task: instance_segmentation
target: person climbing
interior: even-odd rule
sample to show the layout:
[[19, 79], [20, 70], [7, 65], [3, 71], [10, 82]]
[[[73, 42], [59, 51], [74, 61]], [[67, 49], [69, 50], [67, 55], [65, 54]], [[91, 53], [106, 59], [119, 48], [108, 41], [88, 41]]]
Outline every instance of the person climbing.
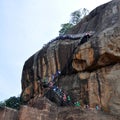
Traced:
[[68, 102], [69, 101], [71, 101], [71, 99], [69, 95], [67, 97]]
[[97, 103], [95, 107], [97, 109], [95, 110], [100, 110], [99, 105]]
[[48, 82], [46, 77], [44, 77], [42, 81], [42, 83], [44, 88], [48, 87]]
[[66, 102], [67, 98], [65, 92], [63, 95], [63, 101]]
[[71, 99], [69, 95], [67, 97], [67, 103], [70, 104], [71, 103]]
[[54, 85], [52, 89], [56, 92], [57, 90], [57, 86]]
[[61, 72], [62, 71], [58, 70], [58, 74], [61, 74]]
[[80, 44], [85, 44], [83, 43], [87, 42], [90, 37], [90, 34], [86, 33], [86, 34], [81, 40]]
[[86, 109], [89, 109], [89, 105], [87, 103], [86, 105]]
[[52, 88], [54, 84], [53, 83], [51, 80], [49, 83], [49, 87]]
[[52, 81], [53, 81], [55, 77], [55, 75], [53, 73], [51, 77]]
[[59, 96], [62, 97], [62, 91], [57, 85], [57, 90], [56, 91]]
[[80, 107], [80, 102], [76, 101], [78, 102], [76, 102], [73, 104], [77, 107]]

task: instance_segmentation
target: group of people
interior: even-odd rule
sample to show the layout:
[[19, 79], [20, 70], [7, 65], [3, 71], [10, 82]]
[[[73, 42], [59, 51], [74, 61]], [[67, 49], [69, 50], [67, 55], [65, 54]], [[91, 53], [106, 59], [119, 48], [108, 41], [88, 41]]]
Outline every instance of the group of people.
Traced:
[[62, 40], [67, 39], [76, 40], [81, 38], [85, 36], [91, 36], [96, 32], [92, 31], [88, 31], [90, 32], [86, 32], [81, 34], [80, 33], [76, 34], [71, 34], [59, 35], [59, 36], [54, 39], [56, 40]]
[[91, 110], [101, 111], [102, 109], [100, 105], [96, 104], [94, 108], [93, 107], [91, 108], [88, 104], [84, 106], [84, 109]]
[[67, 94], [66, 94], [64, 90], [61, 90], [63, 89], [55, 85], [51, 86], [50, 87], [51, 90], [52, 88], [53, 92], [56, 92], [54, 93], [58, 95], [60, 100], [61, 100], [61, 103], [65, 105], [69, 105], [71, 102], [71, 97]]
[[58, 77], [61, 73], [61, 71], [57, 71], [55, 75], [52, 75], [52, 79], [48, 84], [49, 89], [54, 90], [52, 91], [56, 93], [54, 94], [57, 94], [61, 100], [64, 105], [67, 104], [65, 105], [70, 104], [71, 100], [71, 97], [68, 95], [66, 93], [62, 88], [63, 87], [57, 87], [59, 86], [55, 85], [55, 81], [56, 83], [55, 78]]
[[[58, 75], [62, 74], [61, 73], [60, 71], [57, 71], [56, 74], [51, 76], [52, 79], [49, 83], [47, 79], [46, 81], [46, 78], [43, 79], [43, 83], [44, 83], [43, 87], [46, 87], [50, 89], [48, 90], [51, 90], [58, 96], [61, 101], [62, 105], [66, 106], [69, 105], [75, 106], [78, 107], [82, 107], [82, 106], [85, 108], [83, 109], [88, 109], [89, 111], [90, 108], [88, 104], [87, 103], [83, 105], [85, 106], [82, 105], [82, 102], [76, 100], [76, 101], [73, 100], [74, 98], [71, 99], [71, 97], [68, 93], [67, 95], [67, 92], [62, 89], [63, 88], [58, 86], [54, 83], [56, 83], [55, 78], [59, 76]], [[95, 107], [95, 108], [97, 111], [102, 109], [100, 107], [97, 103]]]
[[48, 88], [50, 89], [48, 90], [52, 90], [56, 95], [57, 93], [57, 95], [61, 101], [62, 105], [66, 106], [67, 105], [73, 105], [79, 107], [80, 106], [80, 102], [79, 101], [73, 102], [71, 99], [70, 95], [69, 94], [68, 95], [66, 91], [62, 89], [63, 88], [58, 86], [54, 83], [56, 83], [55, 78], [59, 76], [61, 73], [61, 71], [57, 71], [56, 74], [55, 74], [51, 76], [52, 79], [49, 83], [48, 81], [45, 77], [43, 80], [43, 87]]
[[49, 44], [55, 41], [60, 40], [70, 39], [71, 40], [76, 40], [80, 39], [84, 37], [88, 37], [88, 38], [92, 36], [95, 32], [96, 31], [89, 31], [87, 32], [75, 34], [70, 34], [60, 35], [56, 37], [56, 38], [51, 40], [48, 44]]

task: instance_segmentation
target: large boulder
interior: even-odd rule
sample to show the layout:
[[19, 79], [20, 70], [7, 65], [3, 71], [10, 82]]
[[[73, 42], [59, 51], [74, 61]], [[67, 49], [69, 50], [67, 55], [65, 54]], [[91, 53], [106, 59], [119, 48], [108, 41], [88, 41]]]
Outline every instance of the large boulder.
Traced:
[[120, 75], [119, 76], [120, 68], [120, 0], [114, 0], [110, 2], [98, 7], [92, 11], [89, 15], [82, 19], [81, 22], [74, 27], [70, 30], [69, 34], [73, 34], [84, 33], [90, 31], [95, 31], [94, 35], [84, 44], [80, 45], [80, 39], [74, 40], [69, 39], [62, 40], [64, 39], [55, 39], [50, 42], [41, 49], [27, 60], [24, 65], [22, 75], [22, 90], [21, 97], [24, 102], [29, 102], [30, 100], [38, 95], [41, 96], [46, 92], [46, 89], [39, 83], [46, 78], [47, 82], [52, 81], [52, 75], [55, 75], [57, 71], [61, 71], [61, 75], [57, 79], [56, 84], [60, 87], [62, 87], [65, 91], [71, 95], [73, 101], [80, 100], [84, 104], [88, 104], [92, 107], [95, 107], [96, 104], [100, 105], [104, 111], [110, 112], [119, 115], [120, 113], [120, 89], [119, 85]]
[[18, 120], [18, 111], [17, 110], [5, 107], [3, 108], [0, 107], [0, 120]]
[[98, 69], [98, 68], [113, 64], [120, 62], [120, 28], [117, 23], [116, 25], [112, 26], [114, 27], [107, 28], [101, 32], [97, 35], [94, 35], [88, 42], [83, 45], [79, 46], [78, 47], [75, 52], [73, 56], [73, 61], [72, 65], [74, 69], [76, 69], [78, 71], [85, 71], [83, 70], [89, 71], [93, 71], [94, 69]]
[[47, 81], [50, 81], [52, 78], [53, 73], [55, 75], [57, 71], [62, 71], [63, 74], [69, 73], [69, 72], [73, 71], [73, 70], [72, 66], [68, 68], [67, 63], [69, 62], [67, 61], [71, 56], [71, 54], [76, 46], [76, 44], [78, 44], [80, 40], [58, 40], [48, 44], [41, 50], [36, 53], [26, 61], [23, 68], [22, 77], [22, 97], [24, 101], [28, 101], [29, 100], [33, 97], [37, 95], [39, 92], [41, 95], [42, 91], [38, 82], [38, 79], [47, 79]]
[[119, 11], [120, 13], [120, 1], [118, 0], [113, 0], [107, 3], [102, 5], [103, 6], [98, 6], [97, 8], [90, 12], [91, 13], [80, 21], [82, 22], [80, 22], [74, 27], [69, 31], [69, 34], [83, 33], [83, 32], [88, 31], [93, 31], [98, 32], [99, 35], [99, 32], [105, 30], [107, 28], [112, 27], [116, 24], [119, 23], [120, 19], [119, 15], [120, 17]]
[[95, 120], [119, 120], [120, 117], [115, 116], [106, 114], [105, 113], [100, 111], [96, 111], [95, 109], [84, 110], [79, 107], [59, 107], [54, 104], [44, 97], [43, 98], [39, 97], [36, 96], [35, 98], [31, 99], [28, 105], [29, 106], [21, 106], [21, 108], [19, 112], [19, 120], [92, 120], [90, 119]]

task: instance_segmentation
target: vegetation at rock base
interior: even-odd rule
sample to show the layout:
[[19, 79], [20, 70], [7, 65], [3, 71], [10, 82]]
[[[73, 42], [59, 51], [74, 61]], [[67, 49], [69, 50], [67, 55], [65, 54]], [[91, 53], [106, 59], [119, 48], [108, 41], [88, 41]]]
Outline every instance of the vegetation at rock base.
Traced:
[[13, 96], [14, 97], [11, 97], [3, 102], [0, 102], [0, 107], [8, 107], [19, 110], [21, 103], [22, 105], [20, 98], [21, 97], [17, 97]]
[[70, 29], [71, 28], [80, 22], [82, 18], [86, 16], [89, 12], [90, 11], [85, 8], [81, 9], [75, 11], [71, 13], [71, 18], [69, 22], [61, 25], [62, 28], [60, 29], [59, 34], [59, 35], [63, 35], [67, 33]]

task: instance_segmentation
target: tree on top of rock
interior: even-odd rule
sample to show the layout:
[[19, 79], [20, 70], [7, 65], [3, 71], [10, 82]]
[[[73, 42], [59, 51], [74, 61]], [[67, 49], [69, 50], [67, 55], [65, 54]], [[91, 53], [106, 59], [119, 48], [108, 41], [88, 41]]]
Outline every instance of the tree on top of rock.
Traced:
[[85, 8], [77, 10], [72, 13], [71, 14], [71, 18], [70, 23], [74, 25], [78, 24], [81, 20], [81, 19], [87, 15], [88, 15], [89, 11]]
[[71, 28], [80, 22], [82, 18], [86, 16], [89, 12], [86, 8], [81, 9], [77, 10], [72, 13], [71, 14], [71, 18], [69, 22], [69, 23], [62, 24], [61, 27], [62, 27], [59, 32], [59, 35], [65, 35], [67, 32], [68, 34], [68, 32], [70, 29]]

